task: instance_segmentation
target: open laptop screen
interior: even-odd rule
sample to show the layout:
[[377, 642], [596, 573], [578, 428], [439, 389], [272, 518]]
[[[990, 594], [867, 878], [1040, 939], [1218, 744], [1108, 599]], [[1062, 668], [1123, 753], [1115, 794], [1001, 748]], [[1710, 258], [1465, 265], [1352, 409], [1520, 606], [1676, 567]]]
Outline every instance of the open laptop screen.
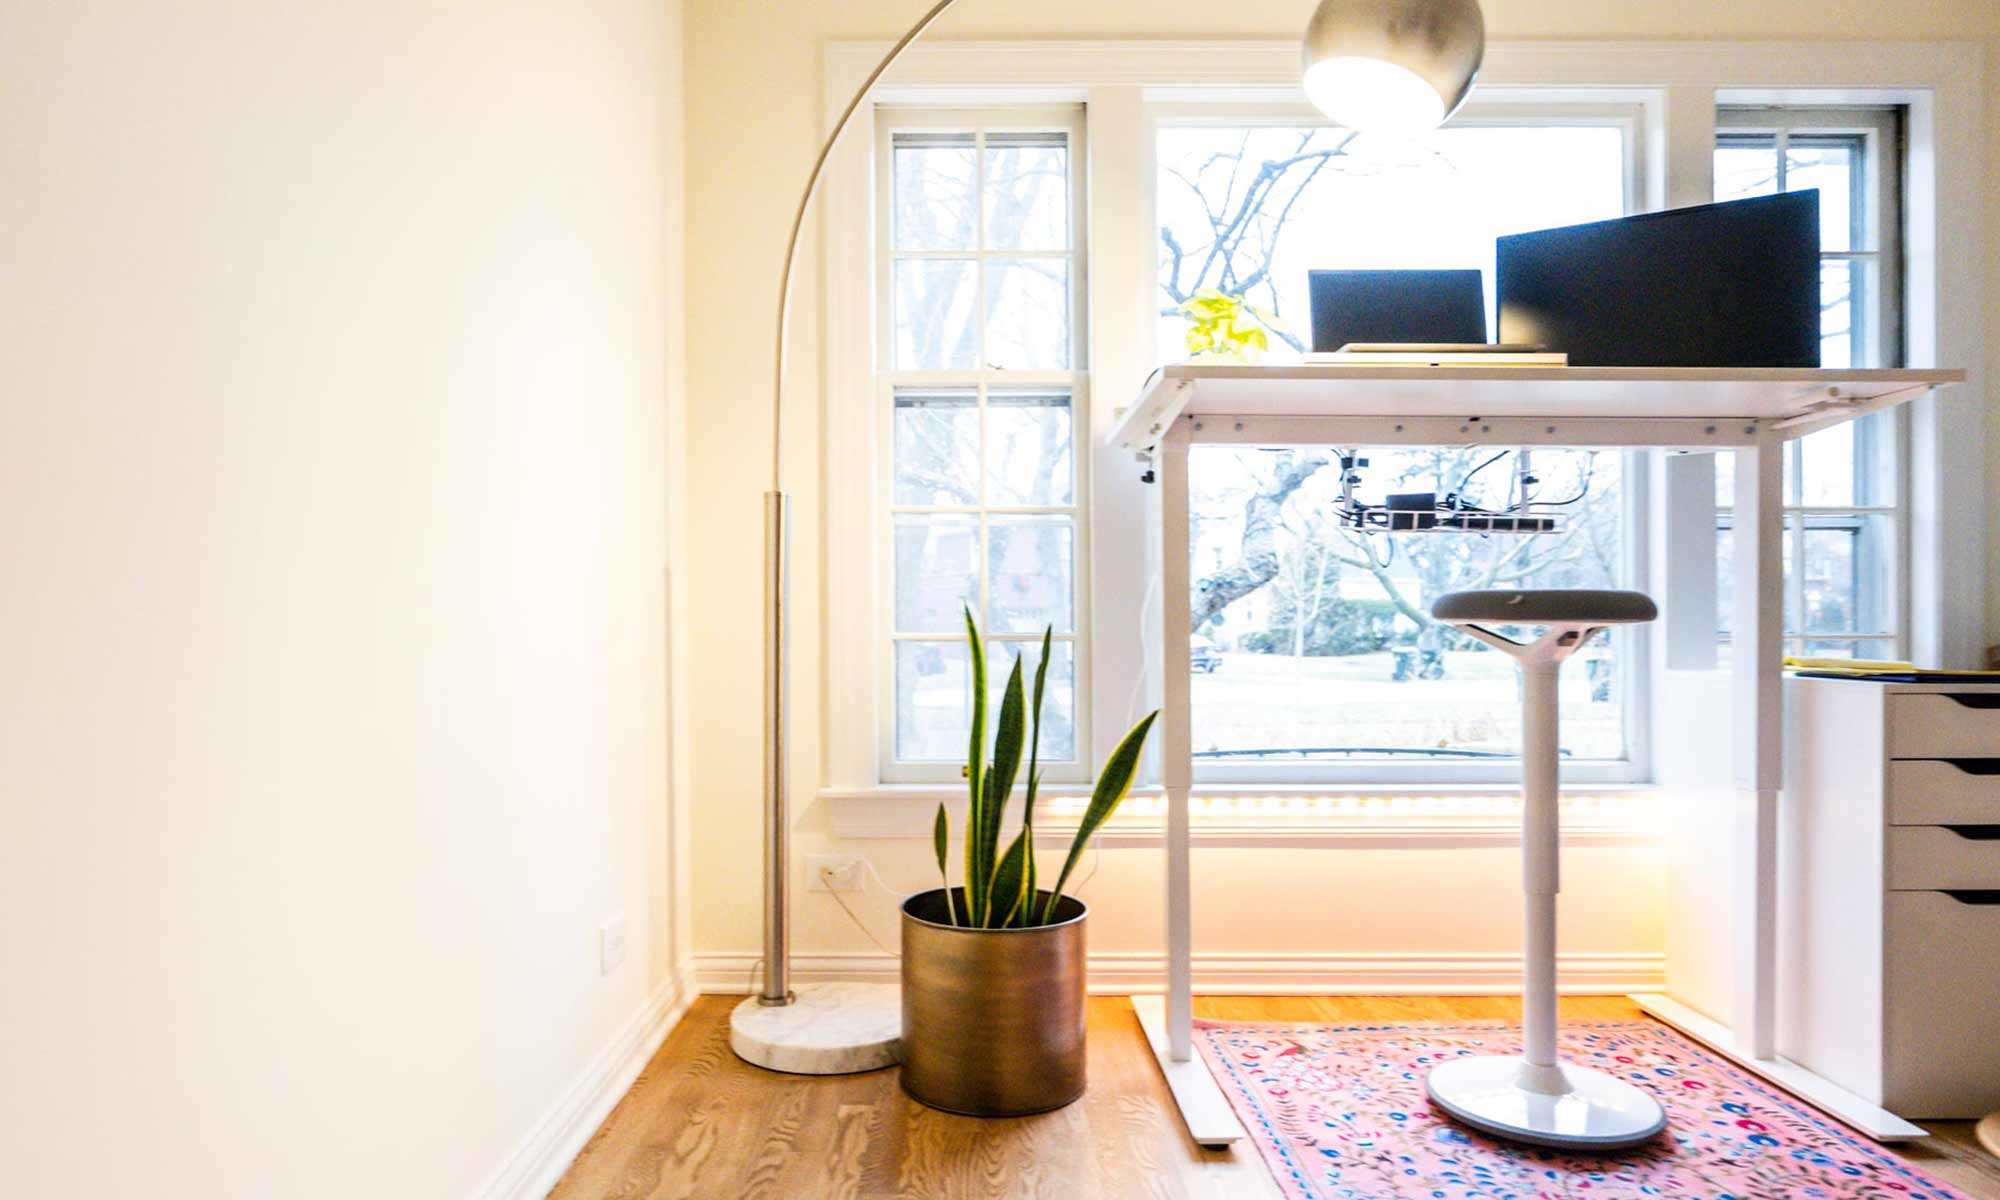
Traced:
[[1353, 343], [1482, 344], [1487, 341], [1482, 272], [1468, 270], [1319, 270], [1309, 272], [1313, 351], [1326, 353]]

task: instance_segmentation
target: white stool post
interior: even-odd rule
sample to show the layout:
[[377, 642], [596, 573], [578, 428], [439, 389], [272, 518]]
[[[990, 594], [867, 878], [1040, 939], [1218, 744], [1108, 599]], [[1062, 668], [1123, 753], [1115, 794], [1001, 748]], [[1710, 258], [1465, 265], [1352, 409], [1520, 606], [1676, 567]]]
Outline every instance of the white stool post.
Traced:
[[[1496, 1136], [1558, 1148], [1606, 1149], [1637, 1144], [1658, 1134], [1666, 1122], [1662, 1106], [1637, 1086], [1597, 1071], [1561, 1064], [1556, 1046], [1557, 895], [1559, 891], [1559, 680], [1561, 663], [1607, 625], [1651, 621], [1657, 614], [1652, 601], [1641, 593], [1604, 591], [1492, 591], [1453, 593], [1433, 605], [1433, 617], [1516, 659], [1523, 679], [1523, 723], [1524, 1055], [1458, 1058], [1431, 1069], [1425, 1087], [1431, 1101], [1455, 1119]], [[1516, 642], [1492, 631], [1487, 625], [1545, 625], [1545, 632], [1533, 642]]]
[[1526, 1061], [1534, 1068], [1556, 1067], [1556, 897], [1560, 890], [1559, 855], [1559, 707], [1558, 702], [1559, 662], [1523, 660], [1519, 663], [1523, 682], [1523, 780], [1524, 1000], [1523, 1017]]

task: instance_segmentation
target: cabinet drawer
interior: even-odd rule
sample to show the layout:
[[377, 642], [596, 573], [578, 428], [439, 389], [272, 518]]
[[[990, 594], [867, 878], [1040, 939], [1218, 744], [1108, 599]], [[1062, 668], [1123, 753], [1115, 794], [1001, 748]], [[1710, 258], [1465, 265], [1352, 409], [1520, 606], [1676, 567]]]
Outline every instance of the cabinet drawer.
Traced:
[[1911, 825], [2000, 823], [2000, 757], [1979, 759], [1894, 761], [1888, 765], [1888, 819], [1891, 824]]
[[1891, 827], [1887, 832], [1887, 866], [1888, 888], [1897, 890], [1944, 889], [2000, 890], [2000, 824], [1984, 825], [1934, 826], [1905, 825]]
[[1896, 694], [1888, 697], [1888, 745], [1890, 758], [1965, 758], [2000, 757], [2000, 692]]
[[1886, 896], [1883, 1085], [1883, 1106], [1910, 1119], [1974, 1118], [2000, 1108], [2000, 1037], [1994, 1036], [1995, 1013], [2000, 1011], [2000, 892], [1960, 893], [1961, 899], [1942, 891], [1895, 891]]

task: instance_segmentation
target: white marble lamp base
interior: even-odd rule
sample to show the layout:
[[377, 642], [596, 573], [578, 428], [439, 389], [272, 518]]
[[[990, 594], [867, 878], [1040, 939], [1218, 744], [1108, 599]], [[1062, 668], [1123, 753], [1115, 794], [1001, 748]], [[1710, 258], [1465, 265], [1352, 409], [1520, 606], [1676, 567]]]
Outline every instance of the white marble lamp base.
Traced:
[[827, 983], [798, 986], [794, 1004], [764, 1007], [754, 995], [737, 1005], [731, 1016], [731, 1048], [741, 1058], [757, 1066], [786, 1073], [824, 1075], [854, 1073], [895, 1065], [900, 1061], [902, 1015], [899, 987], [889, 984]]

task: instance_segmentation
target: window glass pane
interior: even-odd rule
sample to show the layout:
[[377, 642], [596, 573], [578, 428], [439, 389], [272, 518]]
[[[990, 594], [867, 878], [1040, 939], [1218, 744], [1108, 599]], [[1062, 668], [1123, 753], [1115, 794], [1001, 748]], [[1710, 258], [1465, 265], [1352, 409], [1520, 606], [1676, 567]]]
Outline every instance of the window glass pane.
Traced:
[[[1520, 746], [1519, 692], [1512, 660], [1428, 618], [1430, 604], [1446, 592], [1486, 587], [1612, 587], [1620, 583], [1623, 507], [1619, 453], [1536, 449], [1528, 460], [1528, 495], [1560, 512], [1561, 530], [1550, 535], [1490, 536], [1453, 532], [1362, 534], [1342, 523], [1338, 509], [1340, 478], [1333, 451], [1315, 448], [1278, 452], [1197, 445], [1190, 453], [1195, 638], [1192, 695], [1196, 753], [1206, 761], [1250, 763], [1381, 758], [1414, 763], [1516, 758]], [[1493, 447], [1367, 449], [1358, 498], [1378, 505], [1388, 493], [1454, 493], [1486, 510], [1502, 511], [1521, 500], [1522, 474], [1514, 451], [1493, 462]], [[1578, 760], [1623, 757], [1623, 642], [1594, 643], [1565, 668], [1562, 687], [1564, 751]]]
[[1814, 633], [1857, 633], [1855, 608], [1855, 528], [1820, 528], [1807, 529], [1804, 589], [1804, 631]]
[[1245, 297], [1254, 309], [1269, 316], [1270, 361], [1294, 360], [1311, 345], [1306, 273], [1319, 268], [1480, 268], [1487, 273], [1490, 332], [1494, 242], [1496, 235], [1619, 216], [1625, 212], [1624, 136], [1616, 128], [1580, 126], [1465, 126], [1426, 133], [1412, 142], [1357, 136], [1329, 127], [1238, 128], [1168, 127], [1158, 133], [1158, 217], [1161, 228], [1158, 357], [1162, 362], [1184, 359], [1187, 321], [1177, 308], [1202, 288]]
[[1854, 444], [1852, 459], [1854, 466], [1853, 489], [1856, 504], [1874, 506], [1892, 506], [1899, 503], [1900, 466], [1897, 451], [1900, 440], [1895, 411], [1886, 411], [1870, 415], [1852, 423]]
[[1803, 607], [1804, 603], [1803, 593], [1794, 587], [1794, 576], [1798, 566], [1797, 545], [1794, 522], [1787, 518], [1781, 537], [1781, 555], [1784, 566], [1783, 596], [1781, 606], [1781, 631], [1786, 633], [1797, 632], [1804, 617]]
[[1889, 634], [1894, 626], [1893, 526], [1886, 515], [1847, 516], [1826, 514], [1805, 516], [1804, 598], [1804, 625], [1791, 627], [1803, 633]]
[[[1066, 641], [1054, 641], [1051, 648], [1051, 660], [1045, 686], [1041, 734], [1041, 759], [1043, 763], [1074, 761], [1076, 757], [1074, 710], [1075, 706], [1075, 664], [1074, 645]], [[1032, 712], [1034, 678], [1041, 654], [1040, 638], [1029, 640], [992, 641], [988, 643], [989, 747], [1006, 686], [1016, 655], [1022, 659], [1024, 699]], [[1021, 783], [1025, 784], [1026, 754], [1024, 749]], [[966, 737], [961, 725], [960, 740]]]
[[892, 159], [894, 198], [892, 221], [894, 248], [903, 251], [974, 250], [977, 220], [977, 161], [973, 134], [967, 133], [899, 133], [894, 135]]
[[978, 505], [979, 417], [977, 393], [972, 388], [931, 391], [897, 390], [894, 403], [894, 503], [907, 505], [972, 507]]
[[970, 717], [970, 681], [969, 658], [963, 639], [956, 641], [900, 641], [895, 644], [895, 701], [896, 757], [903, 761], [964, 762]]
[[1718, 202], [1775, 194], [1777, 189], [1777, 161], [1775, 140], [1771, 138], [1731, 138], [1720, 139], [1714, 155], [1714, 197]]
[[989, 259], [986, 265], [986, 366], [999, 369], [1026, 370], [1066, 369], [1069, 365], [1070, 291], [1068, 260], [1053, 258]]
[[977, 261], [970, 260], [898, 259], [893, 265], [894, 348], [896, 368], [906, 370], [970, 370], [978, 365]]
[[1062, 251], [1069, 248], [1069, 197], [1067, 183], [1068, 155], [1066, 135], [1059, 133], [1030, 133], [989, 131], [986, 141], [986, 248], [998, 250]]
[[[895, 643], [897, 759], [908, 761], [963, 762], [970, 719], [970, 665], [964, 642], [903, 640]], [[1075, 711], [1076, 695], [1074, 642], [1053, 641], [1041, 717], [1041, 761], [1044, 765], [1076, 761]], [[1022, 658], [1024, 700], [1032, 707], [1034, 675], [1040, 660], [1041, 640], [991, 640], [986, 645], [988, 706], [987, 748], [990, 753], [1007, 682], [1017, 655]]]
[[987, 423], [988, 453], [988, 503], [1001, 506], [1066, 506], [1072, 502], [1074, 490], [1071, 399], [1068, 391], [1052, 389], [995, 389], [989, 393]]
[[963, 629], [963, 606], [970, 605], [977, 614], [980, 555], [978, 521], [972, 517], [899, 515], [894, 522], [895, 566], [895, 621], [898, 632], [949, 632]]
[[1826, 259], [1820, 263], [1821, 295], [1821, 335], [1820, 352], [1821, 366], [1825, 368], [1841, 368], [1863, 365], [1858, 357], [1855, 318], [1857, 311], [1856, 284], [1862, 279], [1859, 270], [1862, 264], [1850, 260]]
[[1817, 189], [1819, 193], [1822, 250], [1841, 251], [1858, 248], [1853, 235], [1855, 223], [1854, 198], [1857, 162], [1857, 147], [1852, 139], [1813, 139], [1794, 136], [1788, 142], [1786, 189], [1790, 191]]
[[1847, 506], [1855, 504], [1855, 451], [1856, 425], [1850, 421], [1809, 434], [1798, 441], [1803, 486], [1802, 499], [1805, 505], [1832, 506]]
[[1052, 624], [1058, 634], [1074, 631], [1073, 519], [1066, 516], [1014, 516], [989, 519], [989, 633], [1039, 633]]

